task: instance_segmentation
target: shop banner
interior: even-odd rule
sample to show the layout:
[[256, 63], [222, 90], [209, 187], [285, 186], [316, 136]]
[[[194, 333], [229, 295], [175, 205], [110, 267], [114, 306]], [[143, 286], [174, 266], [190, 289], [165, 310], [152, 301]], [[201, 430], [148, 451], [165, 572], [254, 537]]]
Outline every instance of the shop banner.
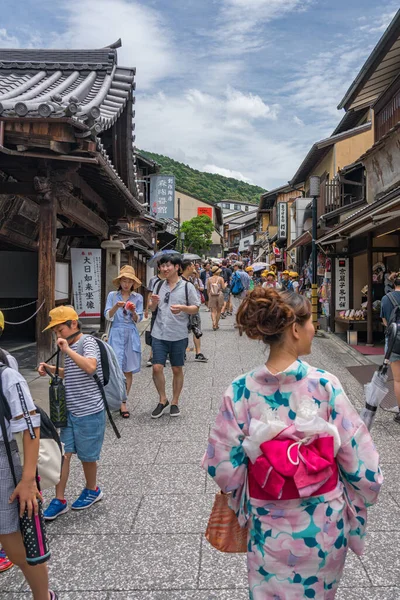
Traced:
[[277, 204], [278, 212], [278, 239], [282, 240], [287, 238], [287, 215], [288, 217], [287, 208], [287, 202], [280, 202]]
[[349, 310], [349, 258], [335, 258], [335, 304], [336, 310]]
[[93, 249], [71, 248], [71, 258], [72, 274], [74, 307], [80, 318], [91, 317], [100, 317], [101, 287], [101, 249]]
[[152, 217], [163, 219], [175, 219], [175, 177], [171, 175], [152, 175], [150, 178], [150, 213]]

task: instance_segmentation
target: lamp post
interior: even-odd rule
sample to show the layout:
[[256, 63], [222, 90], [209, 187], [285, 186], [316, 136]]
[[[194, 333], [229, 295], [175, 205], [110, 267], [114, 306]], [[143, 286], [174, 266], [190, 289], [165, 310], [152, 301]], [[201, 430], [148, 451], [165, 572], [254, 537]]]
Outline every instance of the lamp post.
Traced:
[[185, 232], [182, 232], [181, 230], [180, 237], [180, 252], [183, 253], [184, 253], [184, 248]]
[[317, 291], [318, 287], [317, 282], [317, 221], [318, 217], [317, 212], [317, 200], [320, 195], [320, 176], [310, 176], [310, 195], [313, 199], [312, 204], [312, 295], [311, 299], [312, 303], [312, 319], [315, 330], [317, 330], [318, 312], [318, 295]]

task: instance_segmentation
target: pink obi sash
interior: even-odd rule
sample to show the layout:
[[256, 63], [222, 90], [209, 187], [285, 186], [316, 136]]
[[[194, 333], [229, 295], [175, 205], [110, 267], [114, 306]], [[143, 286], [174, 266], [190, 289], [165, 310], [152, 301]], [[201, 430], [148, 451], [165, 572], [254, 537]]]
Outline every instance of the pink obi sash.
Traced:
[[287, 500], [321, 495], [333, 490], [337, 486], [338, 478], [338, 470], [334, 454], [334, 440], [333, 436], [317, 437], [302, 440], [282, 439], [278, 436], [260, 445], [262, 455], [258, 457], [254, 464], [249, 461], [248, 473], [249, 477], [249, 493], [250, 497], [261, 500]]

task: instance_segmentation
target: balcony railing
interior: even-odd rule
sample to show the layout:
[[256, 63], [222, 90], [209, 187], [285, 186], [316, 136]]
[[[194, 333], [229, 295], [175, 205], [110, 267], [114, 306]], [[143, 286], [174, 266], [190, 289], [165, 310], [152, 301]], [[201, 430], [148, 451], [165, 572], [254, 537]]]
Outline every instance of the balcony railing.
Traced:
[[341, 180], [336, 179], [334, 180], [325, 182], [321, 187], [321, 195], [319, 201], [319, 213], [320, 215], [329, 213], [346, 207], [365, 199], [365, 183], [363, 177], [361, 182], [341, 178]]
[[386, 133], [400, 121], [400, 90], [399, 88], [381, 110], [377, 111], [375, 118], [375, 141], [379, 141]]

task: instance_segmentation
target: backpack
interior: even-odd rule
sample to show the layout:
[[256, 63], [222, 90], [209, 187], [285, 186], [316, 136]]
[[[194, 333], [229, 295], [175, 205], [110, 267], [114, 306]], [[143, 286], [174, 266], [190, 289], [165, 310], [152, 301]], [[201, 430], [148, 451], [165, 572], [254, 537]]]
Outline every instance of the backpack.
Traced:
[[395, 297], [393, 292], [390, 292], [387, 296], [391, 303], [393, 307], [387, 326], [386, 335], [388, 336], [390, 332], [392, 324], [395, 324], [397, 328], [397, 332], [396, 336], [392, 350], [393, 353], [400, 354], [400, 306]]
[[[111, 411], [116, 411], [120, 409], [120, 405], [127, 400], [125, 377], [119, 364], [113, 348], [107, 343], [91, 335], [97, 344], [100, 351], [101, 363], [103, 374], [104, 386], [96, 372], [92, 375], [103, 397], [104, 404], [111, 424], [117, 437], [120, 438], [120, 435], [115, 425], [111, 415]], [[87, 336], [83, 334], [77, 343], [76, 351], [83, 356], [83, 342]]]
[[232, 277], [231, 282], [231, 292], [233, 296], [237, 296], [241, 294], [244, 290], [244, 288], [242, 280], [238, 272], [235, 272]]
[[[40, 442], [37, 469], [40, 480], [40, 484], [41, 490], [49, 489], [57, 485], [60, 481], [63, 456], [63, 452], [61, 442], [57, 431], [46, 412], [35, 404], [35, 408], [40, 415]], [[11, 410], [2, 389], [1, 379], [1, 375], [5, 369], [10, 367], [3, 365], [0, 368], [0, 401], [2, 404], [5, 419], [10, 422], [12, 418]], [[23, 438], [23, 432], [13, 433], [13, 436], [17, 443], [22, 466], [24, 461]], [[29, 423], [32, 425], [29, 413], [26, 408], [25, 401], [21, 402], [25, 420], [29, 427]]]
[[219, 296], [220, 292], [220, 285], [218, 281], [214, 282], [213, 281], [210, 285], [210, 295], [213, 296]]

